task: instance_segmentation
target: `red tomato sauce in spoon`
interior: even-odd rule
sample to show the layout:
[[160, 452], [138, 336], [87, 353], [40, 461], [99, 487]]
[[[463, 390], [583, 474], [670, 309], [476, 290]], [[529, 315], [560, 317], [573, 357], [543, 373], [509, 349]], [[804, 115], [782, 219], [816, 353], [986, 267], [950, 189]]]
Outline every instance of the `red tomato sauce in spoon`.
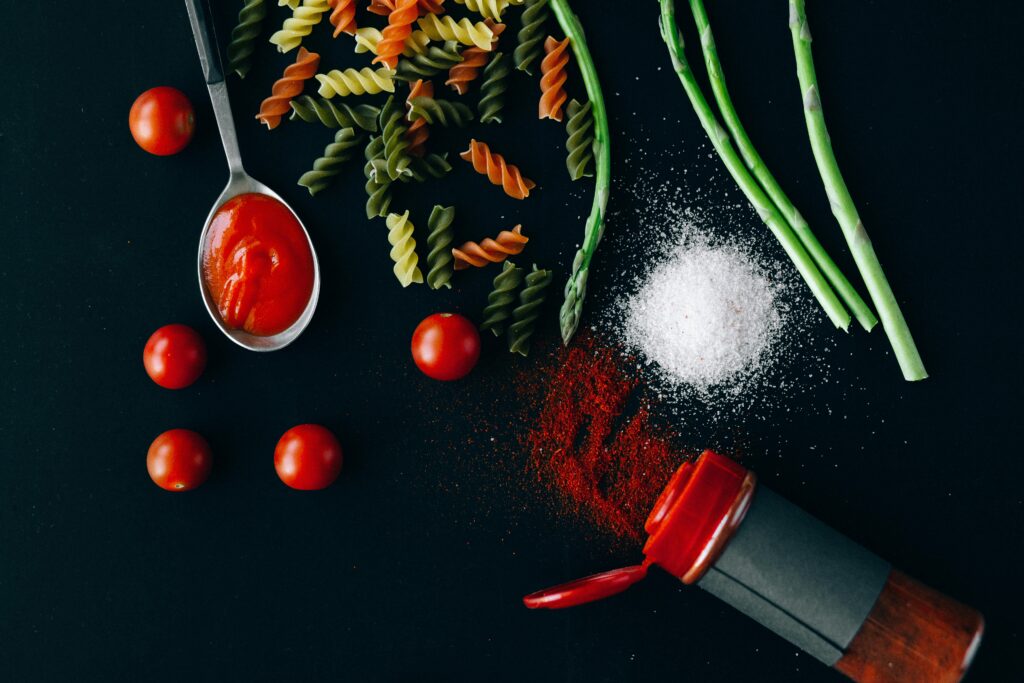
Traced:
[[250, 193], [236, 196], [223, 204], [214, 216], [207, 234], [203, 257], [203, 274], [209, 291], [225, 324], [232, 329], [242, 329], [256, 336], [270, 336], [286, 330], [302, 315], [310, 299], [314, 281], [314, 263], [307, 237], [301, 225], [289, 209], [279, 201], [266, 195]]

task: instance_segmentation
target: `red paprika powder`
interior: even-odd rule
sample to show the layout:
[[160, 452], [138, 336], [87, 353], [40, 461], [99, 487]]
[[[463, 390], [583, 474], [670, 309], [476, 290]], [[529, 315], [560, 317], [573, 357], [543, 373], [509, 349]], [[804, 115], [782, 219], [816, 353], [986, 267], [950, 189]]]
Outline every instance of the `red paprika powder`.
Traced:
[[620, 368], [621, 358], [616, 351], [600, 345], [590, 335], [580, 334], [572, 347], [554, 355], [554, 369], [543, 375], [543, 393], [537, 398], [538, 416], [525, 435], [525, 446], [530, 455], [529, 468], [541, 484], [553, 490], [568, 509], [582, 515], [601, 528], [626, 538], [641, 541], [646, 515], [678, 461], [678, 451], [669, 447], [668, 433], [652, 424], [649, 406], [643, 402], [633, 410], [631, 402], [640, 381], [634, 376], [627, 376]]

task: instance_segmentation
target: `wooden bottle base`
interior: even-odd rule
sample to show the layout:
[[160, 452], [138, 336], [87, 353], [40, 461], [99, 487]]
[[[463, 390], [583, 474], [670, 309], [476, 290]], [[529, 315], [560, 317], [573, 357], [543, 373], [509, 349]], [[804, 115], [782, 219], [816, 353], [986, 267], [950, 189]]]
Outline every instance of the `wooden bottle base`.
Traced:
[[980, 643], [984, 627], [983, 617], [977, 611], [917, 582], [899, 571], [893, 569], [874, 607], [835, 668], [858, 683], [958, 683], [967, 670]]

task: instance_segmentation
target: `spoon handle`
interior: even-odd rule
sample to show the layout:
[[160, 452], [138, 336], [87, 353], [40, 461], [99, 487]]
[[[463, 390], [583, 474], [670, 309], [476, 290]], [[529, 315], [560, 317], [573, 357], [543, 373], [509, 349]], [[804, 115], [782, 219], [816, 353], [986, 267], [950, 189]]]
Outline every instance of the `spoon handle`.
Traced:
[[211, 100], [212, 105], [231, 174], [233, 176], [244, 174], [239, 148], [217, 41], [207, 0], [185, 0], [193, 33]]
[[185, 0], [193, 33], [198, 50], [201, 63], [207, 84], [212, 86], [225, 80], [216, 37], [207, 0]]

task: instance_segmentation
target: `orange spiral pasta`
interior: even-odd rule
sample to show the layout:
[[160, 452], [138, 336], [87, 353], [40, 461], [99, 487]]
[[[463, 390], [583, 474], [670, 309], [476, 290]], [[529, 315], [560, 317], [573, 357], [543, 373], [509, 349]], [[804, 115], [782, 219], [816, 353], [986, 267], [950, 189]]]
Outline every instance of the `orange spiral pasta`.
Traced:
[[329, 17], [330, 22], [334, 27], [333, 37], [337, 38], [342, 32], [354, 35], [357, 27], [355, 18], [356, 14], [356, 9], [355, 0], [327, 0], [331, 10]]
[[[409, 144], [408, 153], [418, 156], [423, 156], [425, 152], [425, 143], [429, 136], [429, 127], [425, 118], [419, 117], [409, 123], [406, 138]], [[407, 111], [411, 110], [411, 101], [417, 97], [434, 97], [434, 87], [432, 82], [419, 79], [410, 84], [410, 90], [406, 102]]]
[[388, 25], [383, 29], [381, 38], [377, 45], [377, 54], [372, 63], [382, 63], [391, 69], [395, 69], [399, 58], [405, 48], [405, 43], [412, 31], [412, 25], [419, 15], [417, 0], [395, 0], [395, 8], [388, 14]]
[[563, 107], [567, 98], [564, 86], [567, 78], [566, 69], [569, 59], [567, 49], [570, 42], [568, 36], [560, 42], [548, 35], [544, 43], [545, 56], [541, 63], [541, 70], [542, 76], [540, 81], [541, 95], [539, 103], [539, 119], [549, 118], [561, 122], [563, 118]]
[[440, 14], [444, 12], [443, 4], [445, 0], [418, 0], [419, 9], [421, 14]]
[[394, 0], [370, 0], [368, 8], [367, 8], [369, 12], [383, 16], [387, 16], [390, 12], [394, 10]]
[[500, 263], [510, 256], [518, 254], [522, 252], [529, 239], [521, 234], [522, 226], [517, 224], [512, 230], [504, 230], [495, 238], [487, 238], [478, 243], [470, 241], [452, 249], [455, 270], [462, 270], [471, 267], [483, 267], [490, 263]]
[[487, 19], [483, 22], [492, 30], [493, 36], [490, 50], [483, 50], [475, 46], [466, 48], [462, 53], [463, 60], [449, 68], [449, 78], [444, 82], [460, 95], [466, 94], [469, 89], [469, 83], [478, 77], [482, 69], [488, 62], [500, 35], [505, 29], [505, 23], [495, 23], [492, 19]]
[[[389, 15], [395, 8], [396, 0], [370, 0], [367, 10], [373, 13], [384, 16]], [[439, 14], [444, 11], [443, 6], [444, 0], [418, 0], [417, 4], [419, 14]]]
[[525, 199], [536, 185], [533, 181], [523, 177], [519, 169], [515, 166], [507, 163], [502, 156], [491, 151], [486, 143], [479, 142], [473, 139], [468, 150], [460, 154], [461, 158], [471, 162], [478, 173], [486, 175], [492, 184], [501, 186], [507, 195], [516, 199]]
[[256, 117], [271, 129], [277, 127], [285, 114], [290, 113], [290, 101], [302, 92], [305, 82], [315, 75], [320, 59], [319, 55], [300, 47], [295, 63], [286, 67], [281, 78], [276, 81], [272, 87], [272, 95], [261, 103], [260, 110]]

